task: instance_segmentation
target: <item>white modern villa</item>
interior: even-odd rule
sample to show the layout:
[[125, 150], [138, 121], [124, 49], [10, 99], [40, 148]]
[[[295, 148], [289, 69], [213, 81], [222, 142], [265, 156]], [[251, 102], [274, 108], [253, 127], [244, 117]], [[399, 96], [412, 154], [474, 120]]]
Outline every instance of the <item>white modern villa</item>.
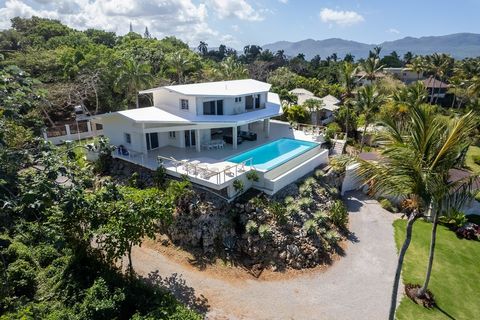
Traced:
[[[231, 200], [240, 190], [253, 187], [272, 194], [328, 161], [328, 150], [320, 148], [323, 138], [320, 130], [313, 128], [303, 131], [294, 130], [289, 124], [271, 119], [282, 114], [282, 109], [278, 95], [270, 92], [270, 84], [250, 79], [167, 86], [140, 91], [139, 94], [151, 94], [154, 106], [109, 113], [102, 115], [103, 133], [117, 149], [114, 153], [114, 157], [138, 164], [153, 170], [161, 164], [166, 168], [168, 174], [179, 177], [186, 174], [192, 182], [210, 189]], [[257, 174], [248, 174], [253, 170]]]

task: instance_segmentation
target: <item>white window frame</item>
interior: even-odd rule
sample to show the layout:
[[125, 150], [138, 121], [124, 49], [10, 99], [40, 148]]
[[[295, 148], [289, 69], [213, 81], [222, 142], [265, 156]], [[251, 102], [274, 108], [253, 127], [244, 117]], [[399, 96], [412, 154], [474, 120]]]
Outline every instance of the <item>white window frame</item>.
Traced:
[[187, 99], [180, 99], [180, 109], [183, 110], [189, 110], [189, 100]]
[[126, 132], [124, 134], [124, 139], [125, 143], [130, 144], [131, 144], [131, 134]]
[[176, 132], [174, 131], [169, 131], [169, 138], [172, 139], [176, 139]]

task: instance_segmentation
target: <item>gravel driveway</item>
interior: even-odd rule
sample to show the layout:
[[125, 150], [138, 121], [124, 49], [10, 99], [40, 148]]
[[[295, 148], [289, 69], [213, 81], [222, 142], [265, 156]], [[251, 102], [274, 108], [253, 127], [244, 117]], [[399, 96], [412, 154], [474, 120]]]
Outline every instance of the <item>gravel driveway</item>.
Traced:
[[360, 193], [350, 193], [345, 198], [350, 214], [350, 228], [352, 235], [346, 251], [346, 255], [325, 271], [303, 275], [291, 279], [266, 281], [256, 280], [229, 281], [205, 276], [204, 272], [173, 262], [154, 250], [146, 248], [135, 248], [133, 255], [134, 268], [140, 274], [154, 278], [160, 275], [163, 279], [162, 284], [169, 288], [180, 300], [205, 312], [208, 319], [387, 319], [391, 289], [397, 258], [394, 244], [392, 223], [395, 217], [381, 208], [376, 201], [367, 199]]

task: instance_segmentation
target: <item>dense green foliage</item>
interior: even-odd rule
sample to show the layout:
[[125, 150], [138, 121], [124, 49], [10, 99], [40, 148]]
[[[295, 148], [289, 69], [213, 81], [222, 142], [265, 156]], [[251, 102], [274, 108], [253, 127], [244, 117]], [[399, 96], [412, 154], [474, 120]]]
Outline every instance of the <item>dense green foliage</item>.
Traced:
[[[189, 185], [185, 182], [173, 182], [161, 190], [156, 188], [142, 190], [134, 188], [119, 187], [112, 182], [94, 175], [96, 165], [87, 164], [80, 155], [81, 144], [57, 147], [33, 137], [42, 121], [40, 110], [44, 96], [27, 73], [15, 66], [0, 67], [1, 90], [0, 99], [0, 278], [2, 285], [0, 292], [0, 318], [5, 319], [130, 319], [199, 319], [197, 315], [180, 304], [162, 288], [148, 284], [133, 272], [126, 276], [115, 265], [116, 261], [130, 252], [132, 246], [140, 244], [143, 237], [154, 237], [159, 224], [168, 224], [176, 203]], [[100, 169], [108, 168], [108, 163], [104, 163]], [[64, 29], [60, 28], [54, 32], [62, 33]], [[40, 41], [34, 36], [31, 41]]]
[[[437, 243], [436, 258], [430, 286], [430, 290], [433, 292], [438, 308], [428, 309], [414, 303], [405, 296], [401, 302], [397, 312], [397, 319], [401, 320], [405, 319], [472, 319], [477, 318], [480, 311], [480, 306], [477, 302], [480, 298], [478, 287], [480, 276], [478, 272], [478, 257], [480, 253], [480, 246], [478, 242], [460, 239], [456, 237], [455, 233], [442, 226], [439, 226]], [[405, 283], [420, 283], [424, 277], [429, 249], [431, 224], [419, 220], [414, 226], [412, 242], [406, 256], [402, 275]], [[405, 236], [405, 220], [397, 220], [394, 224], [396, 245], [400, 247]]]

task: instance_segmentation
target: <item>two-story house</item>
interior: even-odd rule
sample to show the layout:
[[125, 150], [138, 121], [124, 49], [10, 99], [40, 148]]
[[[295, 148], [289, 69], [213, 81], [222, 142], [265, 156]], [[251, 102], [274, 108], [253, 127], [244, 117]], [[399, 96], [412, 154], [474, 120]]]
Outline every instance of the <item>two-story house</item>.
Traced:
[[104, 135], [110, 139], [110, 143], [118, 146], [122, 146], [130, 152], [139, 153], [147, 155], [149, 151], [168, 146], [183, 148], [195, 148], [199, 152], [204, 145], [213, 139], [222, 139], [233, 145], [233, 149], [237, 148], [239, 131], [248, 131], [250, 123], [262, 122], [264, 134], [268, 136], [270, 128], [269, 118], [280, 115], [282, 111], [278, 95], [270, 92], [270, 84], [250, 79], [167, 86], [143, 90], [138, 94], [151, 94], [154, 106], [109, 113], [102, 116]]

